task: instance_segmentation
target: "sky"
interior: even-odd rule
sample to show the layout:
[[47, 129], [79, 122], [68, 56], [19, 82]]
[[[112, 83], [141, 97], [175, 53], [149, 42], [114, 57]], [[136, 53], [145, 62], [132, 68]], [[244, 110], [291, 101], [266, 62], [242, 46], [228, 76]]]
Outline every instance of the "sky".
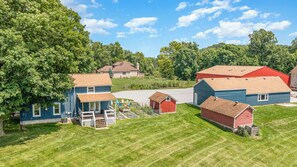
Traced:
[[146, 57], [156, 57], [159, 53], [161, 47], [167, 46], [172, 41], [176, 41], [195, 42], [202, 48], [221, 42], [233, 44], [248, 44], [249, 40], [248, 35], [254, 31], [263, 28], [273, 32], [277, 37], [279, 44], [284, 44], [289, 45], [293, 39], [297, 37], [297, 19], [296, 14], [297, 0], [61, 0], [62, 4], [75, 11], [81, 16], [81, 23], [86, 26], [86, 30], [90, 32], [91, 41], [98, 41], [104, 44], [109, 44], [118, 41], [124, 49], [130, 50], [134, 52], [138, 51], [143, 52]]

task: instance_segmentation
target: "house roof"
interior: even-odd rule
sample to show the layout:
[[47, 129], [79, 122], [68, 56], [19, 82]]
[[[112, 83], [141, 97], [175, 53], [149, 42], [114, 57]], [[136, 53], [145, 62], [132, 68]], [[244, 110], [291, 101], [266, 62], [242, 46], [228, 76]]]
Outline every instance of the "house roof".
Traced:
[[112, 71], [115, 72], [125, 72], [136, 71], [140, 71], [134, 67], [133, 64], [129, 63], [131, 62], [127, 62], [123, 61], [125, 62], [118, 62], [119, 64], [113, 67]]
[[135, 66], [133, 64], [127, 61], [120, 61], [122, 62], [117, 62], [112, 65], [114, 66], [118, 66], [123, 64], [127, 64], [131, 66]]
[[295, 68], [291, 70], [290, 74], [297, 74], [297, 65]]
[[272, 93], [291, 92], [291, 90], [283, 81], [280, 77], [257, 77], [253, 78], [205, 78], [204, 80], [214, 91], [231, 90], [245, 89], [246, 90], [246, 94], [257, 94]]
[[260, 69], [266, 66], [232, 66], [218, 65], [198, 72], [200, 75], [200, 73], [207, 74], [219, 75], [232, 76], [243, 76], [247, 74]]
[[167, 94], [157, 91], [158, 92], [156, 92], [152, 95], [149, 97], [149, 99], [159, 103], [166, 99], [168, 96], [175, 100], [176, 102], [176, 99], [175, 99], [171, 96]]
[[93, 73], [89, 74], [74, 74], [70, 76], [75, 80], [73, 81], [76, 87], [96, 86], [111, 86], [112, 84], [109, 74], [104, 74]]
[[78, 97], [79, 99], [82, 103], [87, 102], [105, 101], [115, 100], [117, 98], [111, 93], [105, 93], [101, 94], [78, 94]]
[[249, 107], [250, 107], [250, 105], [243, 103], [236, 102], [219, 98], [213, 97], [215, 96], [211, 96], [201, 104], [200, 107], [220, 114], [225, 115], [229, 117], [235, 118], [242, 112]]
[[112, 69], [112, 66], [105, 66], [97, 70], [97, 72], [109, 72], [110, 69]]

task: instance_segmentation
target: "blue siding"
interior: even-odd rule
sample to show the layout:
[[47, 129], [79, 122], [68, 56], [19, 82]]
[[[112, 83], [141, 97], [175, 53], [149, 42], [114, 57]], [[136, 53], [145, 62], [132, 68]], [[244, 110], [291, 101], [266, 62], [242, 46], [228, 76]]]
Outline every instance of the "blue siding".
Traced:
[[284, 103], [289, 103], [290, 101], [290, 92], [286, 92], [288, 93], [275, 93], [269, 94], [269, 98], [268, 101], [258, 101], [258, 94], [251, 95], [247, 95], [246, 99], [246, 103], [252, 105], [252, 106], [265, 105], [271, 104]]
[[221, 91], [217, 91], [215, 92], [215, 96], [220, 98], [229, 100], [236, 101], [243, 103], [246, 103], [246, 90], [244, 89], [240, 89], [242, 90], [231, 90]]
[[[77, 97], [77, 94], [83, 94], [87, 93], [87, 87], [76, 87], [72, 89], [68, 91], [70, 92], [65, 93], [65, 98], [66, 96], [65, 102], [60, 102], [61, 104], [61, 115], [53, 115], [53, 108], [52, 106], [47, 108], [47, 110], [43, 108], [41, 110], [41, 116], [39, 117], [33, 117], [32, 105], [31, 104], [28, 111], [21, 111], [20, 113], [20, 117], [21, 121], [39, 120], [50, 119], [60, 118], [65, 116], [66, 114], [65, 113], [66, 111], [74, 113], [72, 116], [75, 116], [75, 113], [77, 114], [79, 108], [82, 109], [82, 105]], [[95, 91], [96, 93], [105, 92], [111, 92], [111, 86], [97, 86], [95, 87]], [[106, 101], [102, 102], [101, 103], [101, 109], [105, 110], [106, 109], [107, 109], [110, 104], [110, 102]], [[84, 103], [85, 111], [89, 111], [89, 103]]]
[[[216, 95], [215, 94], [215, 93], [211, 87], [203, 80], [201, 81], [197, 84], [194, 87], [194, 93], [197, 93], [198, 97], [197, 100], [197, 104], [199, 105], [205, 101], [208, 97]], [[195, 99], [194, 97], [193, 99]], [[195, 105], [195, 102], [194, 103]]]
[[111, 86], [101, 86], [99, 87], [98, 85], [96, 88], [95, 86], [95, 91], [96, 93], [103, 92], [111, 92]]
[[33, 114], [32, 105], [29, 106], [29, 110], [25, 111], [24, 110], [20, 112], [20, 120], [23, 121], [37, 120], [50, 119], [60, 118], [65, 115], [65, 109], [64, 105], [60, 103], [61, 107], [61, 115], [53, 115], [53, 106], [48, 107], [47, 109], [45, 108], [41, 108], [41, 116], [39, 117], [33, 117]]

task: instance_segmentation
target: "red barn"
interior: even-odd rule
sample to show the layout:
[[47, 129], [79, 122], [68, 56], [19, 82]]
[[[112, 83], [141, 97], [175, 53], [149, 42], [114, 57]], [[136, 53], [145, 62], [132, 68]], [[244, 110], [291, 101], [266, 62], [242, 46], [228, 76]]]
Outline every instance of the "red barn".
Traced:
[[242, 103], [232, 101], [210, 96], [209, 98], [200, 105], [201, 111], [201, 117], [215, 123], [228, 128], [232, 130], [236, 130], [239, 126], [246, 126], [244, 125], [252, 126], [253, 124], [253, 109], [250, 105]]
[[153, 94], [153, 95], [149, 97], [150, 101], [150, 105], [153, 109], [156, 112], [160, 114], [165, 113], [169, 113], [176, 112], [176, 100], [174, 98], [167, 94], [162, 93], [157, 91], [157, 92]]
[[255, 77], [272, 76], [279, 76], [289, 87], [290, 83], [290, 79], [289, 75], [287, 75], [281, 72], [275, 70], [266, 66], [232, 66], [218, 65], [207, 69], [197, 72], [196, 77], [196, 82], [197, 82], [204, 78], [224, 78], [228, 77], [243, 78]]

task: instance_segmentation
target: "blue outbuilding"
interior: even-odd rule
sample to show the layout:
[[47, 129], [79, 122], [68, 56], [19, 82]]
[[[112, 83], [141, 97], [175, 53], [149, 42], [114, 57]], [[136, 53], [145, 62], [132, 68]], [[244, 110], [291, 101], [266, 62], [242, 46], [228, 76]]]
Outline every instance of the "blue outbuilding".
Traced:
[[286, 103], [290, 102], [290, 95], [291, 89], [284, 83], [280, 77], [257, 77], [253, 78], [206, 78], [197, 83], [194, 87], [194, 99], [193, 103], [196, 105], [200, 105], [202, 103], [211, 96], [213, 96], [229, 100], [236, 101], [243, 103], [246, 103], [253, 106], [273, 104], [280, 103]]

